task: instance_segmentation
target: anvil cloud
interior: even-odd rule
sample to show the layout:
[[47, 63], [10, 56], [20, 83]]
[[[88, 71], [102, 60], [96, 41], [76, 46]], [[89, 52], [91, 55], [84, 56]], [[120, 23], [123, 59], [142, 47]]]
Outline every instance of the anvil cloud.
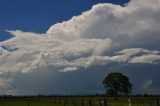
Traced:
[[27, 73], [38, 72], [39, 69], [46, 71], [47, 67], [53, 67], [54, 71], [65, 72], [70, 72], [88, 68], [94, 66], [106, 66], [112, 63], [119, 64], [159, 64], [160, 58], [160, 53], [159, 49], [160, 41], [160, 0], [132, 0], [128, 3], [123, 6], [111, 4], [107, 3], [94, 5], [91, 9], [87, 11], [82, 13], [81, 15], [72, 17], [70, 20], [58, 23], [50, 27], [46, 33], [42, 34], [35, 33], [31, 32], [24, 32], [19, 30], [13, 31], [7, 31], [15, 36], [7, 41], [0, 42], [0, 85], [4, 85], [2, 90], [6, 89], [4, 86], [8, 87], [10, 83], [14, 83], [9, 76], [12, 76], [12, 73]]

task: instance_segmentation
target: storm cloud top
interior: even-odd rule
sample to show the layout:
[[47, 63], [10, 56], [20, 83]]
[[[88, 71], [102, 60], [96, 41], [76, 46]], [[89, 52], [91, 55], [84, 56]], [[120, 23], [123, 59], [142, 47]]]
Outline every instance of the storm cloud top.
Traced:
[[[160, 59], [160, 20], [160, 0], [132, 0], [123, 6], [107, 3], [102, 3], [95, 5], [89, 10], [80, 14], [82, 15], [72, 17], [70, 20], [55, 24], [50, 27], [47, 32], [42, 34], [30, 32], [24, 32], [20, 30], [11, 31], [6, 30], [11, 34], [15, 36], [14, 37], [0, 43], [0, 93], [13, 93], [17, 94], [23, 91], [18, 91], [14, 84], [16, 83], [15, 76], [20, 74], [24, 75], [25, 74], [39, 73], [39, 70], [43, 70], [44, 72], [49, 73], [46, 71], [53, 69], [52, 71], [61, 73], [74, 72], [83, 70], [87, 70], [93, 67], [102, 67], [100, 66], [110, 67], [111, 64], [120, 65], [128, 64], [129, 65], [142, 65], [147, 64], [152, 65], [159, 65]], [[148, 85], [151, 85], [151, 80]], [[148, 86], [145, 85], [146, 90]], [[159, 91], [160, 86], [159, 84], [158, 89]]]

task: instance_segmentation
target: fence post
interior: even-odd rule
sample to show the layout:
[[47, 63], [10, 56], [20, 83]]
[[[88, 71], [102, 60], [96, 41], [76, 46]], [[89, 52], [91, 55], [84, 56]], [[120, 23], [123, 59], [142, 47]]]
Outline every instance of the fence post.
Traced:
[[59, 104], [61, 104], [61, 99], [59, 99]]
[[100, 100], [99, 105], [102, 106], [102, 102], [100, 98]]
[[67, 102], [67, 99], [66, 98], [62, 101], [64, 101], [64, 106], [66, 106]]
[[67, 98], [64, 99], [64, 100], [67, 105]]
[[28, 106], [30, 105], [29, 101], [28, 103]]
[[130, 97], [128, 100], [129, 106], [131, 106], [131, 102]]
[[81, 106], [84, 106], [85, 102], [84, 104], [84, 98], [82, 98], [81, 102]]
[[92, 101], [92, 99], [90, 99], [89, 102], [89, 106], [93, 106]]
[[74, 97], [73, 99], [72, 103], [73, 101], [73, 106], [76, 106], [76, 102]]
[[57, 101], [58, 100], [54, 99], [54, 102], [57, 103]]
[[157, 100], [157, 106], [160, 106], [159, 97]]
[[107, 99], [105, 97], [104, 102], [104, 106], [107, 106]]

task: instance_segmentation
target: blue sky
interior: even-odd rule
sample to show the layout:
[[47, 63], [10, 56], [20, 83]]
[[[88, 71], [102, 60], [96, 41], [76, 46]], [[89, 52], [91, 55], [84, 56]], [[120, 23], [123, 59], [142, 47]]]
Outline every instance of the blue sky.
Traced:
[[160, 94], [159, 70], [160, 68], [160, 15], [160, 0], [153, 0], [94, 0], [39, 0], [0, 0], [0, 94], [26, 95], [49, 94], [87, 94], [104, 93], [104, 88], [101, 82], [108, 73], [113, 72], [120, 72], [128, 76], [131, 82], [134, 85], [133, 90], [133, 94], [145, 93], [150, 94]]
[[9, 35], [4, 31], [7, 30], [15, 30], [20, 29], [24, 31], [28, 31], [35, 32], [43, 33], [47, 31], [50, 26], [58, 22], [61, 22], [65, 20], [69, 20], [70, 18], [74, 16], [79, 15], [83, 12], [90, 9], [94, 4], [101, 3], [105, 3], [105, 2], [117, 4], [122, 5], [127, 2], [129, 1], [127, 0], [68, 0], [70, 1], [62, 0], [16, 0], [12, 1], [8, 0], [0, 0], [0, 14], [1, 12], [0, 19], [0, 24], [1, 22], [0, 29], [0, 41], [2, 41], [12, 36], [10, 35]]

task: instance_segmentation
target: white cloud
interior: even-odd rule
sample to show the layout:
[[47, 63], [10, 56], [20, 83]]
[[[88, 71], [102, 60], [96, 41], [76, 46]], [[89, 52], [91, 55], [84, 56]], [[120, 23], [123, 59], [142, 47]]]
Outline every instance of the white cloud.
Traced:
[[[14, 91], [12, 89], [12, 84], [13, 82], [11, 78], [6, 78], [8, 77], [5, 78], [1, 76], [0, 79], [0, 94], [13, 94]], [[2, 77], [2, 78], [1, 79], [1, 77]]]
[[56, 66], [63, 67], [72, 67], [87, 68], [93, 66], [100, 66], [109, 64], [113, 63], [120, 64], [127, 63], [131, 63], [148, 64], [157, 63], [158, 65], [160, 58], [159, 58], [160, 56], [159, 51], [152, 51], [140, 48], [132, 48], [130, 49], [125, 49], [121, 51], [115, 53], [115, 55], [111, 56], [95, 56], [93, 55], [88, 57], [84, 57], [82, 58], [69, 61], [64, 60], [59, 63], [56, 64]]
[[113, 41], [115, 46], [131, 46], [135, 45], [140, 46], [150, 46], [155, 47], [154, 43], [159, 43], [160, 37], [159, 38], [160, 28], [160, 12], [159, 14], [160, 8], [160, 1], [158, 0], [142, 0], [140, 1], [136, 0], [132, 0], [131, 2], [124, 7], [117, 5], [110, 4], [106, 3], [102, 4], [98, 4], [92, 7], [92, 9], [88, 11], [83, 13], [82, 15], [76, 16], [69, 20], [70, 21], [65, 21], [61, 23], [57, 23], [56, 25], [51, 26], [47, 32], [49, 36], [53, 36], [60, 39], [70, 39], [72, 40], [82, 38], [98, 38], [100, 39], [109, 38]]
[[158, 63], [156, 62], [160, 60], [160, 55], [146, 54], [148, 55], [137, 56], [129, 61], [131, 63], [144, 63], [144, 64], [148, 63], [152, 64], [150, 63]]
[[[155, 54], [160, 51], [151, 51], [155, 53], [143, 56], [138, 56], [131, 60], [130, 57], [136, 53], [143, 52], [150, 52], [149, 50], [145, 51], [137, 49], [130, 49], [138, 46], [141, 47], [148, 46], [155, 47], [154, 43], [159, 44], [159, 30], [159, 25], [160, 14], [158, 10], [160, 10], [160, 1], [156, 0], [155, 1], [147, 0], [143, 0], [139, 1], [133, 0], [124, 7], [117, 5], [107, 3], [94, 5], [91, 10], [85, 12], [78, 16], [74, 16], [73, 18], [68, 21], [65, 21], [61, 23], [58, 23], [50, 27], [46, 34], [40, 34], [28, 32], [23, 32], [19, 30], [13, 31], [7, 31], [16, 36], [15, 37], [0, 43], [0, 46], [9, 48], [8, 51], [1, 47], [0, 55], [1, 53], [1, 74], [5, 69], [5, 72], [21, 72], [25, 73], [27, 72], [31, 72], [37, 68], [42, 67], [46, 67], [49, 65], [56, 67], [61, 65], [65, 68], [63, 64], [71, 64], [72, 61], [76, 62], [82, 60], [87, 60], [86, 64], [81, 66], [84, 67], [91, 64], [97, 64], [100, 62], [105, 65], [105, 61], [111, 61], [124, 62], [137, 63], [138, 60], [140, 64], [141, 63], [151, 63], [159, 58], [159, 54]], [[108, 56], [105, 54], [112, 52], [116, 52], [121, 49], [121, 50], [125, 49], [125, 51], [120, 51], [121, 55]], [[153, 43], [151, 39], [149, 40], [144, 40], [148, 37], [154, 39]], [[147, 34], [149, 30], [153, 35]], [[130, 48], [128, 52], [126, 48]], [[15, 51], [9, 51], [13, 49]], [[97, 63], [95, 62], [100, 61]]]
[[149, 80], [145, 80], [142, 85], [143, 90], [144, 89], [147, 89], [151, 86], [153, 82], [152, 83], [152, 79], [147, 79]]
[[7, 88], [11, 85], [9, 84], [13, 81], [10, 79], [9, 79], [0, 78], [0, 88], [3, 89]]
[[[74, 41], [63, 41], [53, 40], [49, 38], [48, 37], [48, 36], [39, 36], [35, 34], [30, 35], [28, 36], [34, 36], [32, 37], [25, 36], [26, 32], [25, 31], [23, 36], [23, 32], [17, 31], [11, 31], [12, 34], [18, 34], [16, 37], [6, 41], [2, 42], [0, 45], [4, 47], [7, 46], [12, 45], [13, 48], [17, 48], [17, 50], [16, 51], [6, 51], [10, 53], [6, 56], [3, 56], [7, 54], [3, 53], [0, 63], [1, 63], [1, 67], [0, 71], [3, 72], [23, 72], [21, 73], [31, 72], [34, 70], [45, 67], [49, 66], [62, 67], [70, 61], [94, 55], [100, 55], [109, 48], [111, 44], [111, 40], [109, 39], [78, 39]], [[19, 34], [22, 36], [24, 37], [19, 37]], [[1, 49], [4, 51], [5, 51], [2, 47]]]
[[160, 34], [160, 0], [132, 0], [124, 6], [116, 5], [107, 3], [94, 5], [91, 10], [85, 12], [78, 16], [75, 16], [71, 19], [67, 21], [53, 25], [49, 29], [45, 34], [41, 34], [29, 32], [24, 32], [19, 30], [13, 31], [7, 31], [15, 36], [15, 37], [5, 41], [0, 42], [0, 75], [11, 73], [26, 73], [35, 71], [51, 66], [58, 70], [65, 72], [71, 71], [75, 71], [82, 68], [87, 68], [92, 66], [105, 65], [112, 63], [142, 63], [148, 64], [157, 63], [160, 59], [159, 44], [160, 38], [159, 34]]
[[74, 71], [79, 69], [76, 67], [68, 67], [62, 70], [58, 70], [61, 72], [69, 72]]
[[112, 57], [112, 59], [116, 60], [120, 62], [136, 63], [142, 63], [144, 64], [149, 63], [147, 64], [151, 63], [149, 64], [153, 63], [157, 63], [160, 59], [160, 52], [156, 50], [152, 51], [141, 48], [131, 48], [129, 49], [125, 49], [119, 52], [117, 52], [118, 55]]

